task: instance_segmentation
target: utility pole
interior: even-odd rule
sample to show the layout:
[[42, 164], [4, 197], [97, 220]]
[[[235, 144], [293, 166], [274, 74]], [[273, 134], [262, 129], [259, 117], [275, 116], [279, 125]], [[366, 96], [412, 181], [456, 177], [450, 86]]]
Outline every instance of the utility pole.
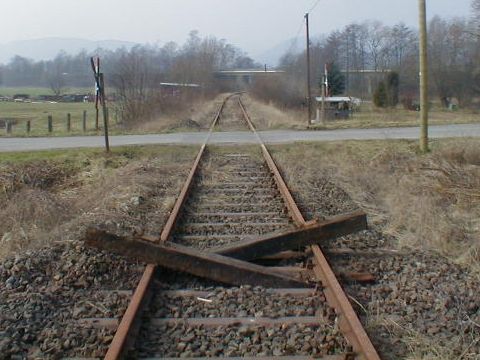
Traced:
[[429, 110], [428, 89], [428, 73], [427, 50], [427, 35], [426, 12], [426, 0], [419, 0], [419, 17], [420, 39], [420, 100], [421, 122], [420, 150], [424, 153], [429, 152], [428, 133], [428, 114]]
[[306, 24], [306, 36], [307, 56], [306, 54], [307, 60], [307, 95], [308, 119], [308, 123], [306, 124], [310, 125], [312, 111], [311, 110], [311, 81], [310, 54], [310, 43], [309, 22], [309, 14], [307, 13], [305, 14]]

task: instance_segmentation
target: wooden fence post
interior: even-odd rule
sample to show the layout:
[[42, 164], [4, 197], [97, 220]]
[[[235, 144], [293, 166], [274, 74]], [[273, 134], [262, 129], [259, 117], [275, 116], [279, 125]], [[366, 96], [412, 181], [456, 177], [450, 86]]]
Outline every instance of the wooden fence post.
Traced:
[[6, 134], [11, 134], [12, 130], [12, 124], [10, 120], [5, 120], [5, 124]]
[[83, 132], [86, 132], [87, 130], [87, 112], [85, 109], [83, 112], [83, 121], [82, 126]]
[[71, 130], [71, 114], [69, 113], [67, 113], [67, 117], [66, 128], [67, 132], [70, 132]]
[[51, 133], [52, 133], [53, 129], [53, 120], [52, 115], [49, 115], [48, 118], [48, 132]]
[[29, 134], [31, 130], [31, 120], [27, 120], [26, 123], [26, 130], [27, 134]]

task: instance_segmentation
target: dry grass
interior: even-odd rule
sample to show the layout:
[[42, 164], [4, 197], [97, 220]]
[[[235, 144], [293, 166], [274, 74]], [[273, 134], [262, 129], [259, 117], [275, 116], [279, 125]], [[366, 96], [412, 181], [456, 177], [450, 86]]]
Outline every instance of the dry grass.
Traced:
[[177, 132], [184, 131], [189, 132], [209, 129], [211, 123], [223, 100], [229, 94], [222, 94], [210, 101], [199, 100], [192, 103], [188, 108], [171, 113], [167, 113], [157, 117], [155, 120], [149, 122], [138, 124], [135, 128], [130, 131], [133, 133], [154, 133]]
[[[326, 126], [319, 125], [318, 127], [331, 130], [336, 129], [359, 128], [397, 127], [420, 126], [420, 112], [406, 110], [399, 106], [395, 109], [380, 109], [376, 108], [371, 104], [366, 103], [361, 106], [359, 111], [354, 113], [353, 117], [348, 120], [342, 120], [328, 121]], [[463, 124], [468, 123], [478, 123], [480, 120], [477, 112], [472, 110], [467, 110], [449, 111], [435, 105], [431, 110], [429, 116], [429, 124], [434, 125]]]
[[[405, 360], [450, 360], [454, 359], [463, 360], [478, 360], [478, 355], [474, 349], [474, 345], [480, 341], [475, 335], [467, 332], [459, 339], [454, 337], [450, 338], [445, 338], [441, 341], [434, 337], [428, 336], [415, 330], [411, 326], [400, 323], [386, 315], [381, 311], [376, 312], [374, 309], [365, 310], [367, 316], [365, 328], [374, 333], [378, 328], [388, 332], [391, 336], [400, 340], [402, 345], [405, 349], [406, 355]], [[464, 349], [460, 355], [458, 353], [458, 343], [471, 344]], [[398, 343], [397, 347], [401, 346]]]
[[[371, 223], [387, 233], [395, 235], [399, 247], [431, 249], [460, 263], [468, 265], [472, 270], [479, 271], [480, 249], [480, 140], [475, 139], [440, 140], [432, 145], [433, 150], [429, 155], [419, 156], [416, 152], [416, 143], [407, 141], [379, 141], [312, 144], [297, 144], [285, 147], [274, 147], [274, 153], [280, 164], [290, 174], [299, 174], [294, 182], [307, 185], [312, 179], [329, 177], [335, 183], [342, 187], [356, 203], [368, 212]], [[306, 162], [316, 166], [305, 166]]]
[[[315, 130], [333, 130], [338, 129], [361, 128], [404, 127], [418, 126], [420, 122], [420, 112], [406, 110], [399, 106], [395, 109], [380, 109], [375, 107], [369, 103], [364, 103], [351, 119], [345, 120], [330, 120], [323, 124], [317, 124], [308, 127]], [[306, 111], [281, 109], [277, 107], [272, 103], [266, 103], [246, 96], [246, 103], [251, 114], [254, 122], [258, 126], [260, 130], [273, 129], [307, 129], [306, 116]], [[429, 121], [431, 125], [463, 124], [468, 123], [479, 123], [480, 119], [478, 111], [465, 109], [454, 111], [448, 111], [436, 105], [431, 108]]]
[[306, 129], [307, 127], [306, 115], [300, 111], [290, 110], [282, 110], [278, 108], [272, 103], [266, 104], [247, 95], [241, 96], [254, 124], [258, 130], [281, 129]]
[[0, 258], [25, 250], [38, 248], [56, 242], [70, 241], [80, 239], [86, 226], [103, 223], [117, 231], [154, 233], [161, 231], [162, 224], [181, 186], [183, 173], [187, 173], [197, 150], [193, 147], [169, 147], [156, 146], [115, 149], [112, 155], [106, 157], [95, 151], [78, 152], [66, 160], [60, 154], [58, 158], [48, 152], [49, 159], [29, 159], [25, 162], [19, 161], [0, 164], [0, 185], [4, 192], [0, 196], [0, 217], [4, 220], [0, 224]]

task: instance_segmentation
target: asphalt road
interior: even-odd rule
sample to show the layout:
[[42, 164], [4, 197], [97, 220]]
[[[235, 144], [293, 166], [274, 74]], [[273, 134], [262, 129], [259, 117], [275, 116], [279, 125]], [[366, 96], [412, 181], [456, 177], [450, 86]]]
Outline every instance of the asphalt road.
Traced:
[[[415, 139], [419, 137], [419, 127], [414, 127], [400, 128], [352, 129], [321, 131], [301, 131], [285, 130], [265, 131], [259, 133], [265, 143], [291, 143], [301, 141], [328, 141], [351, 140]], [[105, 139], [101, 136], [79, 136], [74, 137], [18, 138], [0, 138], [0, 152], [26, 151], [94, 147], [102, 147]], [[207, 133], [201, 132], [193, 133], [174, 133], [170, 134], [111, 136], [110, 140], [111, 146], [160, 144], [202, 144], [207, 137]], [[480, 137], [480, 124], [464, 124], [460, 125], [451, 125], [431, 126], [429, 130], [430, 138], [471, 137]], [[230, 143], [247, 144], [256, 142], [255, 136], [250, 132], [220, 132], [212, 134], [209, 143], [214, 144], [226, 144]]]

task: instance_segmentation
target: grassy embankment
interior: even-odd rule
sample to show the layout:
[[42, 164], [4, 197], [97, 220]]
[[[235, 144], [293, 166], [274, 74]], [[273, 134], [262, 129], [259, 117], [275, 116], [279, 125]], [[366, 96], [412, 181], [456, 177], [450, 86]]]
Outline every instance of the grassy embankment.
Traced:
[[[476, 273], [480, 271], [480, 139], [447, 139], [432, 142], [432, 152], [424, 156], [417, 153], [417, 142], [409, 141], [354, 141], [323, 143], [298, 143], [293, 145], [272, 147], [276, 159], [283, 168], [287, 167], [297, 188], [311, 188], [317, 178], [327, 177], [344, 189], [357, 204], [367, 211], [371, 223], [379, 227], [387, 233], [395, 236], [398, 248], [406, 247], [432, 250], [459, 263], [463, 264]], [[304, 164], [316, 164], [310, 166]]]
[[[173, 204], [178, 191], [198, 149], [194, 147], [182, 146], [113, 147], [111, 154], [106, 155], [102, 149], [40, 151], [0, 154], [0, 216], [3, 220], [0, 226], [0, 258], [8, 255], [58, 242], [75, 240], [81, 237], [86, 226], [104, 223], [116, 224], [116, 230], [126, 229], [130, 234], [137, 225], [153, 232], [160, 229], [147, 229], [169, 211]], [[143, 209], [157, 208], [159, 212], [150, 219]]]

